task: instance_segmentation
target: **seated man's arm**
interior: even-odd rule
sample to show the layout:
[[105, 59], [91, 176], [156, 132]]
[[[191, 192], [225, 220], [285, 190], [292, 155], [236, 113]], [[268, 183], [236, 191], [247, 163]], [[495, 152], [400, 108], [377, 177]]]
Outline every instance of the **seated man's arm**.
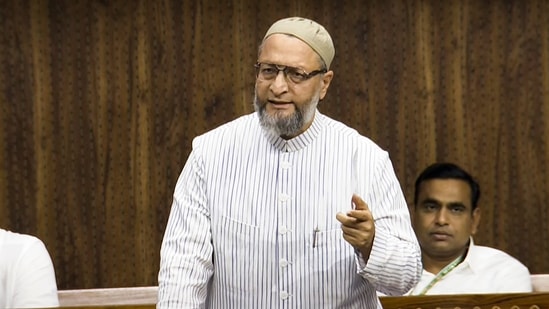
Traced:
[[26, 235], [24, 236], [30, 238], [29, 245], [22, 249], [18, 262], [16, 262], [14, 272], [14, 281], [15, 283], [13, 291], [12, 307], [16, 308], [45, 307], [56, 307], [59, 305], [54, 267], [50, 256], [45, 246], [42, 241], [35, 237]]

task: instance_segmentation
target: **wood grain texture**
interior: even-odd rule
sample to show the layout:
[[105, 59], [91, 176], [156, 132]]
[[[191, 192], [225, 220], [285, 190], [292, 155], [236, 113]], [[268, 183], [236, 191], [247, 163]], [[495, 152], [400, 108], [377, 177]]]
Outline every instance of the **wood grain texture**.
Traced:
[[[532, 309], [549, 308], [549, 293], [516, 293], [456, 295], [441, 295], [382, 297], [380, 299], [384, 309], [488, 309]], [[81, 308], [89, 306], [120, 306], [126, 308], [131, 305], [134, 306], [142, 306], [155, 305], [157, 301], [157, 286], [149, 286], [145, 287], [134, 287], [95, 289], [59, 290], [60, 307], [69, 308]]]
[[127, 287], [113, 288], [91, 289], [60, 290], [58, 293], [60, 307], [103, 306], [132, 305], [156, 305], [157, 301], [158, 286], [147, 286], [145, 287]]
[[380, 299], [384, 309], [534, 309], [549, 308], [549, 293], [517, 293], [515, 294], [487, 294], [465, 295], [439, 295], [417, 296], [381, 297]]
[[[447, 306], [453, 309], [471, 306], [474, 308], [479, 309], [485, 306], [488, 308], [498, 308], [495, 306], [504, 306], [499, 309], [507, 307], [515, 309], [524, 308], [542, 308], [549, 307], [549, 274], [536, 274], [531, 276], [535, 293], [504, 294], [450, 295], [429, 295], [425, 297], [406, 296], [398, 297], [380, 297], [385, 309], [394, 308], [411, 308], [415, 309], [420, 308], [443, 308], [439, 306]], [[89, 289], [59, 290], [59, 299], [60, 307], [94, 306], [119, 305], [153, 305], [157, 303], [158, 286], [145, 286], [141, 287], [132, 287]]]
[[350, 125], [388, 150], [408, 201], [412, 200], [414, 178], [427, 165], [435, 161], [454, 161], [472, 172], [481, 183], [482, 220], [476, 243], [503, 249], [526, 264], [532, 273], [549, 273], [549, 172], [549, 2], [544, 0], [466, 1], [384, 1], [380, 0], [298, 1], [230, 0], [226, 1], [126, 0], [5, 0], [0, 2], [0, 183], [0, 227], [35, 235], [45, 241], [54, 261], [60, 289], [156, 285], [160, 245], [169, 212], [175, 183], [190, 151], [193, 137], [252, 110], [254, 66], [259, 41], [273, 20], [294, 14], [319, 20], [331, 33], [335, 43], [334, 80], [319, 110]]

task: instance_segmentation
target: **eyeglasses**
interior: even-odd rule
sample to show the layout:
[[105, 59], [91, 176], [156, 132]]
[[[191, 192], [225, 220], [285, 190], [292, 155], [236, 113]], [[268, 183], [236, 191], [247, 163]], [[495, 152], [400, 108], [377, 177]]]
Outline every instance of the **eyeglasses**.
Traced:
[[308, 73], [302, 69], [294, 67], [289, 66], [277, 65], [278, 64], [261, 63], [259, 62], [254, 65], [256, 69], [256, 77], [261, 80], [267, 81], [274, 80], [278, 76], [279, 72], [283, 71], [286, 80], [289, 80], [295, 84], [297, 84], [307, 80], [319, 74], [327, 73], [327, 69], [316, 70]]

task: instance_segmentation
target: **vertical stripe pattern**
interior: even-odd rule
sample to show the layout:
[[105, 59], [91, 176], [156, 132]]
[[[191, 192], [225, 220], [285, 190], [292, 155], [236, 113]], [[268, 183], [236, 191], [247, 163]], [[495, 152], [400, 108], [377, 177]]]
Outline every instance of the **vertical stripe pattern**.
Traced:
[[[295, 138], [287, 141], [261, 130], [256, 114], [246, 115], [196, 138], [190, 155], [176, 186], [173, 203], [161, 250], [161, 265], [159, 275], [159, 308], [381, 308], [375, 289], [389, 295], [406, 293], [419, 278], [421, 271], [420, 250], [413, 232], [404, 198], [387, 153], [367, 138], [360, 135], [354, 130], [317, 112], [313, 124], [306, 132]], [[376, 236], [371, 256], [366, 264], [343, 238], [336, 214], [352, 209], [351, 196], [357, 192], [368, 204], [375, 218]]]

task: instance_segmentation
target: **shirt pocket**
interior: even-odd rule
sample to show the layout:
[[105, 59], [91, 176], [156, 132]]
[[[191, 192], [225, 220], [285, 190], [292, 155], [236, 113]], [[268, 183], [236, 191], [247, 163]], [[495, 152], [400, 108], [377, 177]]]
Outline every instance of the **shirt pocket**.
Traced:
[[309, 259], [311, 263], [311, 274], [315, 280], [331, 286], [329, 294], [333, 297], [340, 299], [344, 299], [348, 297], [351, 292], [349, 288], [355, 285], [358, 280], [354, 251], [351, 245], [344, 240], [341, 227], [319, 230], [316, 233], [316, 242]]
[[[252, 292], [256, 290], [257, 286], [255, 281], [258, 276], [257, 270], [264, 268], [258, 265], [261, 260], [261, 253], [258, 248], [260, 231], [259, 227], [235, 220], [226, 216], [220, 216], [217, 224], [213, 225], [212, 235], [212, 239], [214, 250], [214, 275], [219, 286], [229, 293], [235, 293]], [[216, 260], [223, 261], [216, 264]]]

